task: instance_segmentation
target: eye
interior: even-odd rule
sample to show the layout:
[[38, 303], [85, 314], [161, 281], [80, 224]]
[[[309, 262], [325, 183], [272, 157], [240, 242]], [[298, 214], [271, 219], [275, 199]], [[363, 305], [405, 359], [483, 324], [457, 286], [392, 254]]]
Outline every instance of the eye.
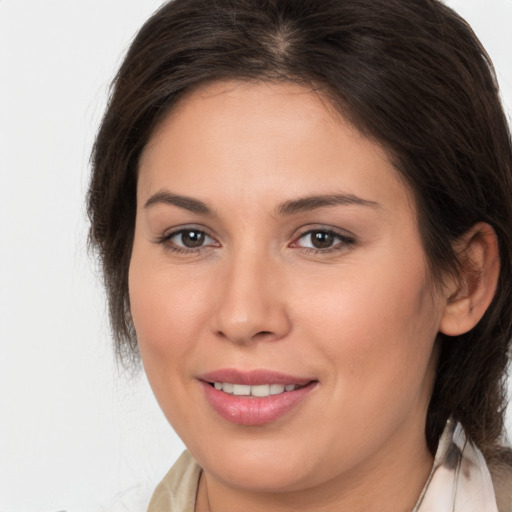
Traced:
[[202, 249], [220, 245], [215, 240], [204, 231], [196, 228], [183, 228], [157, 238], [156, 243], [163, 245], [167, 249], [179, 253], [196, 252]]
[[308, 249], [317, 252], [327, 252], [331, 250], [338, 250], [353, 244], [355, 241], [353, 237], [336, 232], [332, 230], [324, 229], [316, 229], [314, 230], [310, 230], [304, 233], [291, 244], [291, 247], [298, 247]]
[[318, 249], [325, 249], [329, 248], [333, 245], [337, 238], [335, 234], [331, 232], [323, 231], [315, 231], [308, 233], [300, 238], [303, 242], [303, 246], [310, 247]]
[[188, 248], [192, 249], [200, 247], [205, 244], [210, 244], [214, 240], [202, 231], [197, 230], [193, 229], [185, 229], [187, 230], [182, 230], [174, 234], [168, 238], [169, 241], [179, 247]]

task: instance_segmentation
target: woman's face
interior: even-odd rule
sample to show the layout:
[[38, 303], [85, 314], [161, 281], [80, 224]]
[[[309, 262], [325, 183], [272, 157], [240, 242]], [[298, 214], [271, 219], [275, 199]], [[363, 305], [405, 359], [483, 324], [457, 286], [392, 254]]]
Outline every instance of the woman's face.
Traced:
[[142, 154], [138, 184], [136, 228], [129, 277], [131, 309], [147, 376], [165, 415], [206, 472], [222, 485], [253, 490], [298, 490], [338, 479], [357, 481], [358, 476], [380, 467], [382, 475], [407, 459], [430, 461], [424, 438], [425, 417], [435, 371], [434, 342], [446, 302], [430, 287], [412, 199], [384, 150], [344, 122], [318, 94], [294, 85], [226, 82], [209, 85], [187, 96], [158, 128]]

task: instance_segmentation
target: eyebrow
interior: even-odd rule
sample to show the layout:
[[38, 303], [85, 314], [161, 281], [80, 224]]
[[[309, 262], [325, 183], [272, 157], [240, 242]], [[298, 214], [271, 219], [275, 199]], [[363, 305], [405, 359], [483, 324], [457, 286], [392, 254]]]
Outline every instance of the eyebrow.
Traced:
[[[279, 216], [288, 216], [320, 208], [341, 205], [357, 205], [378, 208], [382, 207], [379, 203], [361, 198], [352, 194], [328, 194], [326, 195], [316, 195], [287, 201], [278, 206], [276, 210]], [[150, 197], [145, 203], [144, 208], [148, 208], [157, 204], [172, 205], [182, 208], [191, 212], [206, 215], [213, 215], [213, 210], [205, 202], [186, 196], [179, 195], [166, 191], [159, 191]]]
[[328, 194], [326, 195], [320, 195], [310, 196], [293, 200], [287, 201], [277, 208], [277, 213], [281, 216], [287, 216], [316, 209], [326, 207], [342, 205], [357, 205], [375, 208], [381, 208], [380, 204], [374, 201], [366, 200], [352, 194]]
[[185, 196], [178, 195], [167, 191], [159, 191], [150, 197], [145, 203], [144, 208], [148, 208], [157, 204], [172, 205], [182, 208], [191, 212], [206, 215], [210, 215], [214, 212], [207, 204], [202, 201]]

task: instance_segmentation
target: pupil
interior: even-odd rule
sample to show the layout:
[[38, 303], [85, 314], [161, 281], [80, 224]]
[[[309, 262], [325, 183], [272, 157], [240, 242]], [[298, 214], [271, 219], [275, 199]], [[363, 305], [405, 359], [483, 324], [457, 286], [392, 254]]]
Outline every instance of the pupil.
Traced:
[[332, 234], [325, 232], [320, 231], [312, 233], [312, 244], [314, 247], [319, 249], [331, 247], [334, 239], [334, 237]]
[[201, 246], [203, 244], [205, 236], [203, 232], [197, 231], [187, 231], [182, 233], [182, 239], [183, 245], [189, 248], [193, 248]]

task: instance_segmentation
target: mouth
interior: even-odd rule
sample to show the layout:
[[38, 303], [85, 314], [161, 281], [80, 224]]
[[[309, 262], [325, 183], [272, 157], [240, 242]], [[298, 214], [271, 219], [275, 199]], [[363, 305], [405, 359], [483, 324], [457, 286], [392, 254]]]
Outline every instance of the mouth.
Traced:
[[264, 425], [273, 422], [299, 407], [317, 386], [319, 381], [315, 379], [298, 377], [272, 371], [260, 370], [244, 372], [233, 369], [224, 369], [201, 375], [198, 379], [203, 388], [207, 401], [213, 410], [225, 420], [238, 425], [249, 426]]
[[274, 383], [270, 384], [250, 385], [230, 383], [226, 382], [214, 382], [209, 384], [217, 390], [231, 395], [261, 398], [282, 394], [282, 393], [294, 391], [305, 386], [301, 386], [296, 384], [286, 384], [286, 385]]

